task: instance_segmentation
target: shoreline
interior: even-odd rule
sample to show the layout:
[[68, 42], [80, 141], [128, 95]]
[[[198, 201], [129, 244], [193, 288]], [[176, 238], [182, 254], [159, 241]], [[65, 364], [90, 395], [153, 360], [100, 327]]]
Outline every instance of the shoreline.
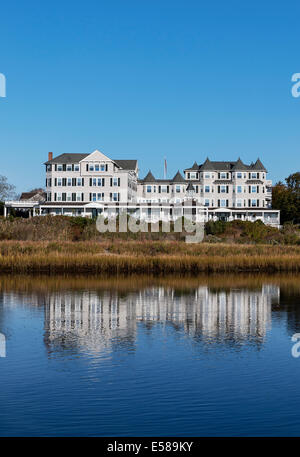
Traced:
[[300, 246], [291, 246], [216, 244], [203, 243], [199, 244], [187, 244], [183, 242], [128, 241], [124, 242], [62, 242], [0, 241], [0, 273], [29, 274], [33, 273], [50, 274], [72, 274], [76, 273], [90, 275], [103, 273], [108, 275], [131, 274], [139, 275], [144, 274], [160, 275], [171, 274], [188, 274], [193, 275], [201, 273], [253, 273], [300, 272]]

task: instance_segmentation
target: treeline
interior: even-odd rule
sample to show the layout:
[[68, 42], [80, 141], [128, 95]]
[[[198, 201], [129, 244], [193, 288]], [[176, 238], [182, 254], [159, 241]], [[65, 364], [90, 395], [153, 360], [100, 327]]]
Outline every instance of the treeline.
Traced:
[[277, 209], [281, 211], [281, 224], [285, 224], [287, 222], [291, 222], [295, 224], [300, 224], [300, 172], [296, 172], [285, 179], [285, 183], [279, 182], [273, 187], [272, 196], [272, 205], [273, 209]]

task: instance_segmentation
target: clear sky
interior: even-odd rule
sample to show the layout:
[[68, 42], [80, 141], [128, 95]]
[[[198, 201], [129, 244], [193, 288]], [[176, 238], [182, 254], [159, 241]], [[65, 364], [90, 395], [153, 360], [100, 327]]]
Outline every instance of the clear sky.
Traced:
[[150, 168], [157, 177], [163, 176], [163, 157], [168, 161], [168, 176], [208, 157], [212, 160], [236, 160], [239, 156], [246, 162], [255, 161], [259, 155], [275, 181], [299, 170], [300, 134], [300, 100], [291, 96], [291, 75], [300, 71], [299, 2], [266, 1], [114, 0], [56, 1], [11, 1], [0, 4], [0, 70], [7, 78], [7, 98], [0, 98], [0, 170], [20, 191], [43, 185], [45, 176], [43, 164], [50, 150], [56, 155], [67, 152], [90, 153], [96, 148], [114, 159], [138, 159], [142, 178]]

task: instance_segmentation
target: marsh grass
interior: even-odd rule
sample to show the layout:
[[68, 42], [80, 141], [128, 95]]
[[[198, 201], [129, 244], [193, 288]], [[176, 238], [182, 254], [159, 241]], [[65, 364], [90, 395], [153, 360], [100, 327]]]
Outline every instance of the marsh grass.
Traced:
[[39, 241], [35, 242], [27, 241], [0, 241], [0, 273], [38, 273], [59, 274], [63, 273], [106, 274], [152, 274], [156, 275], [173, 274], [221, 273], [238, 272], [300, 272], [300, 246], [243, 245], [213, 244], [206, 243], [194, 244], [188, 244], [176, 241], [131, 241], [123, 242], [119, 240], [98, 242], [91, 241], [81, 242], [59, 241], [55, 242]]

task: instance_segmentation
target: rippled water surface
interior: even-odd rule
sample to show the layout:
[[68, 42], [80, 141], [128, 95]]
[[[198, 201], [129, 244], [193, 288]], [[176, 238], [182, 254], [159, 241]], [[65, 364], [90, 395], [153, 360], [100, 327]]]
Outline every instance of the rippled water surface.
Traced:
[[0, 277], [0, 332], [5, 336], [6, 348], [0, 337], [0, 436], [242, 436], [300, 436], [300, 359], [292, 356], [292, 336], [300, 331], [300, 279], [296, 277], [229, 276], [225, 277], [195, 278], [50, 278]]

